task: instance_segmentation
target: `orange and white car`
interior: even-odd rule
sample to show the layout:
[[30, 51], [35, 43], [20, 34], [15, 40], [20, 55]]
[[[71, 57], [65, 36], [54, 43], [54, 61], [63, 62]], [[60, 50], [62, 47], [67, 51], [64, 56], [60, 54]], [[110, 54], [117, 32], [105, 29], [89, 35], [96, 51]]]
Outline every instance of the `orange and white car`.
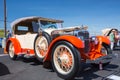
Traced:
[[[16, 59], [18, 55], [24, 55], [31, 56], [35, 56], [34, 47], [34, 42], [39, 30], [40, 30], [40, 26], [39, 28], [40, 24], [42, 27], [41, 29], [43, 29], [47, 32], [49, 33], [53, 30], [55, 29], [53, 28], [49, 28], [51, 27], [60, 25], [58, 24], [63, 22], [59, 20], [57, 20], [44, 18], [40, 17], [32, 16], [30, 17], [26, 17], [17, 19], [11, 23], [12, 33], [12, 37], [7, 40], [6, 46], [6, 50], [9, 54], [10, 58], [14, 60]], [[41, 43], [41, 45], [44, 45], [44, 43]], [[45, 24], [49, 23], [48, 24], [48, 25]], [[49, 26], [52, 25], [54, 26]], [[50, 27], [45, 27], [48, 26]]]
[[89, 33], [86, 28], [88, 27], [75, 27], [63, 28], [62, 23], [64, 22], [61, 20], [57, 20], [39, 17], [27, 17], [25, 18], [21, 18], [17, 20], [12, 23], [12, 30], [13, 34], [11, 38], [8, 39], [6, 49], [8, 50], [6, 50], [9, 54], [11, 59], [16, 59], [18, 55], [23, 54], [35, 55], [38, 60], [43, 63], [43, 64], [46, 68], [49, 64], [50, 63], [55, 71], [58, 75], [60, 77], [64, 79], [70, 80], [73, 79], [81, 68], [81, 62], [90, 63], [94, 65], [98, 65], [101, 64], [105, 65], [110, 63], [113, 57], [112, 50], [111, 52], [110, 46], [110, 42], [108, 38], [104, 36], [96, 36], [88, 37], [90, 36]]

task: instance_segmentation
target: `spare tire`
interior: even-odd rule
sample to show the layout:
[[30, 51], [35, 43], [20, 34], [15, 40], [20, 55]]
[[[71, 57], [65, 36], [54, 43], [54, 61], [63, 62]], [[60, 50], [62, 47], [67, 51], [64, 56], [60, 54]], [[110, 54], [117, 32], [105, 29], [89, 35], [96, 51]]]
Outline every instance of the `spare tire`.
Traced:
[[34, 46], [35, 55], [37, 59], [41, 62], [43, 62], [44, 59], [46, 55], [48, 48], [49, 45], [51, 41], [51, 38], [49, 34], [45, 32], [41, 32], [43, 33], [40, 35], [38, 34], [35, 39]]

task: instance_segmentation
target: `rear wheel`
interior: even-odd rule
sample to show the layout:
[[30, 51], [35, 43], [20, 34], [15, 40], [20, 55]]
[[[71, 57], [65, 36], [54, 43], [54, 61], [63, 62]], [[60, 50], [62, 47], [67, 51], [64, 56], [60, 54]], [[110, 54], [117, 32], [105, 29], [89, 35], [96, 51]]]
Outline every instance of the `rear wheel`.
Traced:
[[48, 48], [48, 47], [50, 43], [51, 39], [49, 35], [50, 34], [45, 33], [47, 32], [42, 32], [42, 35], [37, 35], [37, 36], [34, 43], [34, 48], [35, 54], [37, 58], [40, 62], [43, 62], [43, 60], [46, 55]]
[[80, 66], [80, 53], [79, 52], [72, 44], [65, 41], [61, 41], [57, 43], [56, 43], [54, 47], [53, 46], [52, 55], [52, 64], [53, 68], [58, 75], [60, 77], [64, 79], [70, 80], [73, 79], [79, 70]]
[[9, 52], [8, 50], [9, 55], [12, 60], [16, 60], [17, 56], [16, 54], [15, 56], [15, 51], [14, 46], [12, 42], [10, 42], [9, 47]]

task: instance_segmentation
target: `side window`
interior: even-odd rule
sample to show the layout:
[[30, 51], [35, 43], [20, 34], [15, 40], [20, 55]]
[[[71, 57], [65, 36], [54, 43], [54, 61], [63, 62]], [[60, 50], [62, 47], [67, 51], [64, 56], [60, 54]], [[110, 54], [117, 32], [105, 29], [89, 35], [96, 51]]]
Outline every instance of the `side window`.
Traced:
[[28, 31], [28, 27], [26, 26], [18, 26], [18, 31]]
[[17, 30], [16, 28], [15, 33], [16, 34], [20, 35], [21, 34], [25, 34], [29, 31], [29, 27], [25, 26], [17, 26]]

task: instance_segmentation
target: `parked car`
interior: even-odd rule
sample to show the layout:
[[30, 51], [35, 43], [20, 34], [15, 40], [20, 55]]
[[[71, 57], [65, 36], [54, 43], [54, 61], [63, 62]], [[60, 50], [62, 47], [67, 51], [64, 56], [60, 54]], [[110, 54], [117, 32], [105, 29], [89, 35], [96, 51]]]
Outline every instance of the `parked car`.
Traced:
[[[9, 53], [11, 59], [13, 59], [13, 60], [17, 58], [17, 55], [22, 55], [35, 56], [34, 51], [34, 41], [38, 33], [39, 28], [40, 30], [39, 26], [45, 26], [40, 29], [44, 29], [48, 28], [44, 25], [48, 24], [50, 24], [46, 26], [55, 25], [60, 24], [58, 23], [62, 21], [50, 19], [40, 17], [36, 17], [32, 16], [33, 17], [26, 17], [17, 19], [11, 23], [12, 33], [11, 39], [10, 37], [7, 41], [7, 47], [6, 45], [7, 49], [6, 47], [8, 53]], [[47, 32], [50, 33], [48, 32], [53, 29], [50, 28], [51, 29]], [[42, 43], [42, 45], [45, 45], [45, 43]]]
[[10, 58], [14, 60], [16, 59], [18, 55], [25, 54], [33, 55], [41, 62], [43, 62], [43, 64], [45, 67], [49, 66], [49, 63], [51, 63], [54, 70], [57, 74], [60, 77], [64, 79], [70, 80], [74, 78], [78, 71], [80, 71], [82, 65], [81, 62], [90, 63], [94, 65], [97, 65], [101, 63], [104, 65], [106, 65], [110, 63], [113, 57], [113, 55], [109, 46], [110, 42], [108, 38], [104, 36], [96, 36], [88, 37], [90, 36], [89, 33], [86, 28], [88, 27], [72, 27], [66, 28], [62, 26], [63, 22], [62, 20], [58, 20], [46, 18], [38, 17], [24, 17], [26, 18], [21, 18], [14, 21], [11, 26], [12, 26], [12, 33], [13, 33], [12, 37], [8, 39], [6, 49], [8, 50], [6, 50], [10, 56]]
[[[115, 37], [114, 48], [115, 50], [116, 47], [120, 47], [120, 36], [119, 33], [120, 35], [120, 31], [118, 29], [114, 28], [107, 28], [102, 30], [103, 35], [108, 37], [108, 39], [110, 35], [113, 30], [116, 31]], [[119, 36], [118, 36], [118, 35], [119, 35]]]
[[0, 38], [0, 48], [2, 48], [2, 39], [4, 38]]

